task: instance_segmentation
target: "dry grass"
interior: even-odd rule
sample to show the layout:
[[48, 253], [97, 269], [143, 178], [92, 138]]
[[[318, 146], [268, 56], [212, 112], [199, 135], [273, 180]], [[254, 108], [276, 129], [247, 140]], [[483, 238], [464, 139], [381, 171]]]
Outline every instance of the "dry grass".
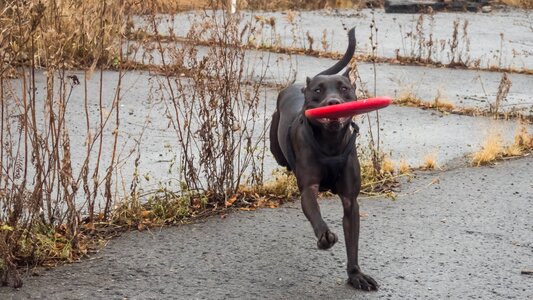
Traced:
[[487, 164], [499, 158], [504, 151], [503, 142], [501, 134], [497, 133], [490, 133], [483, 144], [481, 150], [475, 152], [472, 156], [472, 165], [478, 166]]
[[404, 160], [402, 159], [400, 162], [398, 170], [400, 174], [405, 175], [411, 174], [412, 172], [410, 165]]
[[404, 90], [399, 93], [399, 95], [394, 101], [395, 104], [405, 106], [419, 106], [424, 102], [417, 96], [416, 96], [414, 92], [410, 90]]
[[434, 109], [439, 111], [450, 112], [454, 110], [455, 108], [453, 104], [442, 96], [440, 89], [437, 93], [437, 95], [433, 101], [434, 102], [425, 101], [419, 98], [413, 91], [409, 90], [402, 90], [399, 95], [393, 102], [398, 105], [405, 106], [419, 107], [425, 109]]
[[501, 135], [497, 133], [492, 133], [487, 136], [480, 150], [472, 154], [471, 164], [474, 166], [486, 165], [496, 160], [506, 157], [512, 157], [521, 156], [532, 151], [533, 151], [533, 134], [528, 134], [527, 123], [521, 122], [518, 126], [512, 143], [508, 145], [504, 145]]
[[385, 195], [394, 199], [394, 192], [398, 187], [398, 179], [399, 175], [394, 174], [394, 164], [390, 159], [384, 158], [380, 159], [380, 164], [378, 168], [376, 168], [372, 159], [369, 159], [368, 155], [361, 151], [360, 154], [361, 176], [362, 180], [361, 189], [361, 194], [369, 196]]
[[533, 134], [529, 134], [528, 131], [527, 125], [525, 122], [521, 122], [516, 131], [513, 142], [512, 144], [506, 146], [502, 154], [502, 156], [506, 157], [521, 156], [529, 152], [533, 151]]
[[523, 149], [524, 150], [533, 150], [533, 134], [529, 134], [528, 132], [527, 123], [523, 122], [522, 121], [518, 127], [518, 128], [514, 138], [514, 145]]
[[295, 176], [291, 173], [284, 170], [279, 170], [279, 169], [274, 172], [274, 179], [270, 181], [264, 183], [264, 185], [260, 188], [260, 192], [267, 194], [275, 195], [280, 196], [284, 198], [289, 199], [293, 198], [299, 195], [299, 192]]
[[437, 91], [437, 95], [434, 100], [434, 108], [441, 111], [451, 111], [454, 109], [454, 105], [444, 96], [442, 91], [439, 88]]
[[454, 108], [454, 104], [444, 99], [440, 99], [436, 98], [434, 102], [434, 108], [440, 111], [452, 111]]
[[509, 156], [511, 157], [516, 156], [520, 156], [524, 154], [524, 149], [518, 145], [514, 143], [513, 144], [506, 146], [503, 152], [504, 156]]
[[394, 174], [395, 168], [394, 162], [387, 156], [385, 156], [381, 161], [381, 165], [380, 172], [383, 174], [390, 174], [390, 175]]
[[421, 169], [424, 170], [433, 170], [437, 168], [438, 168], [437, 161], [437, 153], [435, 152], [434, 152], [427, 154], [424, 158], [423, 165], [422, 163]]

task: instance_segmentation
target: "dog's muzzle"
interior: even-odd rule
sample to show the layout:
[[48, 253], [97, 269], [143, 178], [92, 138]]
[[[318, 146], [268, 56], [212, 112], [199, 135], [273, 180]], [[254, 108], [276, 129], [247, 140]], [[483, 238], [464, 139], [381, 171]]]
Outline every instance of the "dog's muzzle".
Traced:
[[317, 118], [316, 121], [318, 122], [326, 128], [329, 129], [338, 129], [343, 128], [350, 120], [351, 122], [351, 117], [343, 117], [341, 118]]

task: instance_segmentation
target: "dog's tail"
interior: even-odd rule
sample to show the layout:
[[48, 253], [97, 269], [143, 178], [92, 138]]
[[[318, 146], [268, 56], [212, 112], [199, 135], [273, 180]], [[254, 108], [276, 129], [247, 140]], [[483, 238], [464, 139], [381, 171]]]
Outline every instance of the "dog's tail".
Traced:
[[346, 67], [349, 63], [353, 56], [355, 52], [356, 44], [355, 31], [355, 27], [354, 27], [349, 30], [348, 35], [349, 43], [346, 51], [344, 55], [341, 60], [331, 67], [323, 71], [316, 75], [316, 76], [321, 75], [333, 75], [338, 73]]

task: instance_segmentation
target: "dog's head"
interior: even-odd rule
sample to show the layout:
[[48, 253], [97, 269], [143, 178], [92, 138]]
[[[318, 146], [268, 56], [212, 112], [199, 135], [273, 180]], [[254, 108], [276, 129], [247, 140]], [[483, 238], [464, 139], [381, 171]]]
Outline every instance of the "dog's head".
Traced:
[[[305, 99], [304, 106], [304, 110], [316, 108], [331, 105], [339, 104], [356, 100], [355, 85], [351, 84], [347, 71], [344, 75], [319, 75], [312, 78], [307, 78], [306, 86], [302, 89]], [[342, 118], [319, 118], [310, 120], [311, 123], [322, 127], [329, 131], [337, 131], [348, 125], [351, 119], [350, 117], [346, 117]]]

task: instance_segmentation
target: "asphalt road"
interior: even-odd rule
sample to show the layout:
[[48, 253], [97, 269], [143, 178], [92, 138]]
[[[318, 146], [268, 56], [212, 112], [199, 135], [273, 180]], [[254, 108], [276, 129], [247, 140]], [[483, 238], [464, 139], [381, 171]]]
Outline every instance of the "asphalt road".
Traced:
[[[357, 291], [345, 284], [345, 254], [343, 238], [329, 251], [319, 251], [310, 227], [296, 202], [277, 209], [265, 209], [254, 212], [235, 212], [224, 218], [214, 217], [198, 224], [139, 232], [131, 232], [111, 241], [101, 252], [88, 260], [40, 272], [40, 276], [25, 277], [23, 289], [0, 288], [0, 298], [9, 299], [306, 299], [533, 299], [533, 275], [521, 275], [521, 269], [533, 269], [533, 156], [526, 158], [498, 163], [495, 167], [465, 168], [419, 174], [409, 182], [403, 182], [401, 194], [396, 201], [384, 198], [360, 198], [363, 213], [360, 249], [360, 263], [363, 270], [377, 280], [382, 287], [376, 292]], [[342, 237], [340, 201], [335, 198], [321, 201], [322, 212], [331, 228]]]

